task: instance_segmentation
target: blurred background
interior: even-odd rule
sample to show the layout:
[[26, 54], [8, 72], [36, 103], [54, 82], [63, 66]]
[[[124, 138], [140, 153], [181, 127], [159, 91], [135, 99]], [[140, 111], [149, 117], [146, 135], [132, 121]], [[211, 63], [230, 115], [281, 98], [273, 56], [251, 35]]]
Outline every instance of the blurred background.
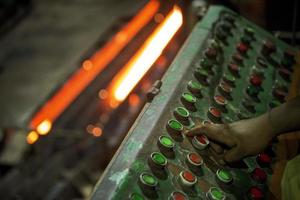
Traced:
[[0, 0], [0, 172], [0, 199], [88, 199], [95, 185], [128, 131], [138, 116], [146, 102], [151, 100], [160, 84], [159, 82], [191, 31], [195, 23], [202, 18], [209, 6], [213, 4], [221, 4], [230, 8], [291, 44], [299, 47], [299, 23], [297, 11], [299, 5], [296, 0], [281, 1], [277, 0], [153, 0], [72, 0]]

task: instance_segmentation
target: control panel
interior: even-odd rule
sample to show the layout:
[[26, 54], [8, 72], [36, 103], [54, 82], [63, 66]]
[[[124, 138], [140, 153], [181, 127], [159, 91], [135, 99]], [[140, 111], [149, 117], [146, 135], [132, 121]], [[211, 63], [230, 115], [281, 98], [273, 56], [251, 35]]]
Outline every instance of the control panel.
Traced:
[[256, 156], [248, 157], [233, 165], [218, 165], [211, 151], [207, 148], [210, 144], [209, 139], [203, 135], [188, 137], [182, 133], [198, 124], [215, 123], [228, 123], [261, 115], [284, 102], [289, 90], [293, 70], [295, 50], [286, 44], [244, 18], [221, 6], [212, 6], [202, 20], [197, 24], [163, 79], [160, 91], [151, 102], [147, 104], [126, 137], [95, 189], [91, 199], [129, 199], [133, 200], [154, 199], [170, 200], [201, 199], [217, 200], [230, 199], [251, 199], [256, 200], [270, 197], [268, 186], [272, 177], [272, 166], [276, 160], [275, 151], [275, 145], [271, 144], [265, 151]]

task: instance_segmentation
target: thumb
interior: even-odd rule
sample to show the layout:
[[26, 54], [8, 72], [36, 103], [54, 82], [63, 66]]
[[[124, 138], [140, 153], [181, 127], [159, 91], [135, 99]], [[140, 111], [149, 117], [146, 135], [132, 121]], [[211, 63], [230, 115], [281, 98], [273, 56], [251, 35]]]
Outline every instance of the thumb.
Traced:
[[235, 147], [226, 152], [224, 156], [224, 160], [227, 162], [234, 162], [239, 160], [244, 156], [241, 150], [239, 149], [241, 148]]

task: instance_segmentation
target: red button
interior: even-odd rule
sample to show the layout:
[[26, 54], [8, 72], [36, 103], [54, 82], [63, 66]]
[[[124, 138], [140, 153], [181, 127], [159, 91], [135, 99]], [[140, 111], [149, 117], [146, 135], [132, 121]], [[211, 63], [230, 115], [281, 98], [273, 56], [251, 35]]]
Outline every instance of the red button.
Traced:
[[205, 55], [209, 58], [211, 59], [215, 59], [217, 56], [217, 50], [213, 48], [209, 48], [205, 51]]
[[191, 164], [197, 165], [201, 165], [203, 162], [203, 160], [198, 154], [194, 153], [190, 153], [189, 155], [188, 153], [189, 162], [190, 160]]
[[187, 199], [185, 195], [180, 192], [173, 192], [171, 196], [171, 200], [186, 200]]
[[257, 159], [258, 164], [263, 167], [266, 167], [270, 165], [272, 160], [272, 159], [269, 155], [265, 153], [262, 153], [258, 155], [256, 159]]
[[275, 44], [271, 41], [269, 40], [265, 40], [267, 41], [264, 41], [262, 49], [262, 53], [267, 56], [271, 54], [272, 53], [276, 52], [276, 48]]
[[192, 173], [188, 171], [184, 171], [182, 175], [185, 180], [192, 183], [193, 182], [195, 182], [196, 178], [195, 177]]
[[282, 69], [279, 69], [279, 74], [285, 79], [289, 79], [292, 74], [290, 71], [284, 68], [280, 68]]
[[264, 78], [260, 75], [256, 74], [252, 74], [250, 78], [250, 81], [252, 85], [257, 86], [261, 86], [263, 79]]
[[265, 182], [267, 178], [267, 174], [266, 173], [263, 169], [259, 168], [255, 168], [252, 173], [251, 175], [253, 179], [261, 183], [264, 183]]
[[250, 197], [254, 200], [260, 200], [264, 198], [264, 195], [262, 190], [255, 186], [254, 186], [250, 188], [249, 193]]
[[287, 92], [280, 88], [276, 88], [273, 90], [273, 94], [278, 100], [283, 101], [284, 101], [285, 97], [287, 96]]
[[196, 138], [201, 144], [208, 144], [208, 138], [206, 136], [202, 135], [197, 135]]
[[216, 108], [213, 107], [209, 108], [209, 111], [214, 117], [219, 118], [221, 117], [221, 112]]
[[243, 58], [241, 54], [236, 52], [237, 53], [233, 54], [232, 58], [237, 62], [240, 63], [243, 61]]
[[205, 120], [201, 123], [204, 125], [213, 124], [212, 122], [208, 120]]
[[225, 97], [224, 97], [220, 95], [216, 95], [215, 94], [214, 99], [219, 105], [225, 105], [226, 104], [226, 100]]
[[230, 63], [228, 66], [229, 68], [232, 72], [237, 74], [238, 72], [239, 74], [239, 66], [233, 63]]
[[220, 84], [220, 87], [223, 88], [221, 89], [227, 93], [231, 93], [232, 89], [230, 85], [225, 82], [222, 81]]
[[248, 46], [247, 45], [243, 43], [239, 43], [237, 46], [238, 51], [244, 54], [245, 53], [248, 51]]

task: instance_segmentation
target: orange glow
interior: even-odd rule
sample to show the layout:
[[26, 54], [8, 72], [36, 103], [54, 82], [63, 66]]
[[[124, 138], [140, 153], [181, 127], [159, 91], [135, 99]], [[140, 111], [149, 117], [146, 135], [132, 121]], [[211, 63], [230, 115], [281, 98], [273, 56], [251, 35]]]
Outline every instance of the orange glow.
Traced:
[[129, 97], [129, 105], [134, 107], [138, 105], [140, 102], [140, 97], [136, 94], [131, 94]]
[[175, 34], [182, 25], [182, 13], [179, 7], [174, 6], [173, 10], [167, 15], [165, 19], [150, 36], [143, 45], [138, 51], [125, 66], [116, 76], [109, 87], [109, 91], [112, 91], [114, 99], [112, 101], [120, 102], [124, 100], [135, 86], [141, 79], [161, 54], [164, 49]]
[[42, 121], [37, 127], [36, 130], [38, 133], [38, 134], [43, 135], [49, 134], [48, 133], [51, 129], [52, 128], [52, 124], [51, 121], [47, 120]]
[[138, 32], [151, 20], [157, 11], [159, 7], [159, 1], [153, 0], [147, 3], [145, 7], [141, 9], [133, 19], [127, 24], [98, 51], [89, 59], [83, 62], [81, 68], [77, 70], [55, 94], [45, 103], [39, 111], [35, 114], [30, 122], [30, 128], [35, 129], [46, 119], [53, 123], [56, 119], [75, 99], [94, 79], [119, 53]]
[[99, 91], [98, 95], [100, 99], [106, 99], [108, 96], [108, 91], [104, 89], [103, 89]]
[[93, 131], [93, 135], [96, 137], [100, 137], [102, 134], [102, 129], [99, 127], [94, 127], [92, 133]]
[[30, 132], [29, 132], [26, 138], [28, 144], [33, 144], [38, 140], [39, 136], [37, 132], [33, 131], [32, 131]]
[[157, 13], [154, 17], [155, 22], [160, 23], [164, 20], [164, 15], [160, 13]]

